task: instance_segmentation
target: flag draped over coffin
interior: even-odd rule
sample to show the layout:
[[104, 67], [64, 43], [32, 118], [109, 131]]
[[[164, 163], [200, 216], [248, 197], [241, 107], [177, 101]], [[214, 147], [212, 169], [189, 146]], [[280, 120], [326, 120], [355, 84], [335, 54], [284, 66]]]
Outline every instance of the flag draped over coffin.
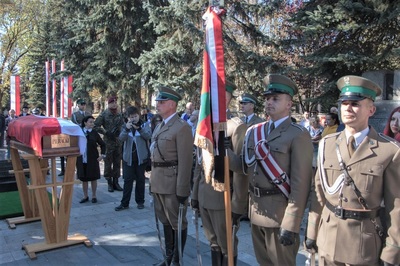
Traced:
[[42, 156], [42, 137], [47, 136], [61, 134], [65, 134], [78, 137], [78, 143], [80, 150], [80, 152], [83, 156], [87, 143], [87, 139], [83, 132], [81, 127], [65, 119], [33, 115], [21, 117], [12, 121], [9, 125], [9, 136], [14, 138], [18, 141], [30, 147], [40, 155], [38, 156]]
[[203, 53], [203, 73], [201, 94], [199, 120], [196, 131], [195, 141], [195, 145], [202, 149], [202, 161], [206, 182], [212, 182], [213, 187], [217, 190], [224, 191], [223, 180], [224, 162], [223, 158], [225, 154], [223, 143], [224, 133], [226, 129], [226, 105], [224, 55], [222, 33], [222, 21], [220, 16], [224, 13], [224, 10], [210, 6], [203, 17], [206, 26], [205, 35], [205, 50]]

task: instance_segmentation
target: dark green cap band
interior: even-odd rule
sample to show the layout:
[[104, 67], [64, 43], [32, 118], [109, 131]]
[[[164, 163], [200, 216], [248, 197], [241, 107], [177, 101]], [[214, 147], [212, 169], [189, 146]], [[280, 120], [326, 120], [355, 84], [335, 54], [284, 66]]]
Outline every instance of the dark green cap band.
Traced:
[[247, 97], [242, 97], [242, 98], [240, 102], [249, 102], [255, 104], [257, 103], [251, 98]]
[[291, 95], [293, 98], [294, 94], [294, 90], [290, 87], [286, 85], [277, 83], [270, 83], [267, 88], [267, 92], [271, 91], [272, 92], [281, 93], [285, 93]]
[[353, 94], [358, 95], [369, 98], [373, 100], [375, 100], [376, 96], [376, 91], [368, 89], [364, 87], [358, 86], [344, 86], [341, 91], [341, 96], [344, 95], [351, 95]]
[[172, 100], [176, 102], [179, 102], [180, 98], [179, 99], [176, 95], [163, 91], [164, 92], [160, 92], [156, 100]]
[[226, 83], [226, 91], [232, 94], [235, 89], [235, 86], [231, 86], [230, 84]]

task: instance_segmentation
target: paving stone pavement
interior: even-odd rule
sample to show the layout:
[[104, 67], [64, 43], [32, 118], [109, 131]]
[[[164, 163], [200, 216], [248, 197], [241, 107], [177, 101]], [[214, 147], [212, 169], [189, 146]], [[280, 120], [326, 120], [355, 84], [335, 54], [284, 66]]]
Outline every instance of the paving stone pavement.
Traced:
[[[146, 193], [145, 209], [137, 209], [134, 200], [134, 194], [132, 198], [130, 208], [122, 211], [117, 212], [113, 209], [119, 205], [123, 193], [116, 191], [112, 193], [107, 192], [107, 183], [103, 177], [98, 182], [97, 203], [86, 202], [82, 204], [78, 203], [83, 196], [81, 184], [74, 185], [74, 189], [70, 216], [69, 235], [80, 234], [85, 236], [93, 243], [92, 248], [81, 244], [37, 253], [37, 259], [31, 260], [22, 248], [23, 244], [37, 243], [45, 241], [41, 221], [17, 225], [15, 229], [9, 229], [5, 220], [0, 220], [0, 265], [116, 265], [152, 265], [162, 260], [161, 249], [158, 239], [153, 209], [150, 205], [150, 195]], [[238, 266], [258, 265], [254, 253], [251, 240], [251, 235], [249, 222], [242, 222], [238, 233], [239, 243]], [[184, 265], [188, 266], [197, 265], [196, 232], [193, 220], [193, 212], [189, 209], [187, 213], [188, 224], [188, 238], [183, 257]], [[211, 260], [208, 242], [203, 233], [203, 229], [199, 226], [200, 252], [203, 265], [211, 265]], [[296, 265], [305, 265], [306, 253], [301, 247], [298, 254]], [[0, 157], [4, 153], [4, 149], [0, 149]], [[300, 235], [304, 236], [304, 224]], [[148, 193], [148, 179], [145, 186]], [[120, 177], [120, 186], [123, 182]]]

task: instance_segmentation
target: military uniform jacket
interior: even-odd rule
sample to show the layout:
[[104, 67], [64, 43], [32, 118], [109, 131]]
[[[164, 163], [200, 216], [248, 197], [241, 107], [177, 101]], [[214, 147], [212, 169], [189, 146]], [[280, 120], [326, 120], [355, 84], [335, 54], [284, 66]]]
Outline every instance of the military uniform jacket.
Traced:
[[[313, 149], [309, 133], [302, 127], [294, 123], [291, 123], [290, 116], [277, 127], [268, 135], [266, 134], [270, 152], [279, 166], [286, 172], [290, 179], [291, 192], [288, 200], [283, 194], [279, 194], [257, 197], [250, 188], [250, 217], [251, 223], [260, 226], [271, 228], [277, 228], [279, 227], [299, 234], [300, 226], [308, 197], [311, 183]], [[255, 163], [245, 166], [250, 186], [271, 190], [275, 188], [275, 184], [271, 184], [269, 177], [265, 176], [258, 163], [254, 162]], [[248, 128], [246, 135], [247, 141], [242, 149], [247, 149], [250, 158], [254, 156], [255, 143], [253, 134], [255, 126]], [[235, 171], [240, 171], [241, 161], [245, 157], [244, 153], [240, 158], [231, 156], [232, 166], [236, 166]], [[268, 123], [266, 122], [265, 130], [268, 130]]]
[[[246, 123], [247, 127], [248, 127], [252, 126], [256, 124], [264, 122], [265, 120], [258, 116], [257, 115], [253, 115], [253, 116], [247, 124]], [[242, 119], [243, 123], [247, 122], [245, 121], [246, 117], [243, 117]]]
[[[199, 201], [200, 206], [207, 209], [216, 210], [225, 210], [224, 193], [223, 191], [216, 191], [213, 187], [211, 183], [207, 183], [202, 172], [201, 180], [194, 179], [194, 181], [192, 198]], [[237, 173], [233, 172], [232, 176], [231, 187], [233, 188], [232, 195], [231, 208], [232, 212], [239, 214], [244, 214], [247, 206], [248, 183], [246, 175], [242, 172]], [[235, 117], [227, 120], [227, 136], [231, 138], [231, 147], [236, 154], [240, 154], [242, 147], [245, 134], [247, 128], [245, 124], [243, 124], [240, 118]]]
[[152, 192], [160, 194], [175, 194], [179, 196], [186, 197], [190, 195], [190, 187], [191, 173], [193, 162], [193, 138], [191, 128], [189, 125], [176, 114], [161, 128], [161, 124], [156, 127], [152, 136], [152, 142], [150, 150], [152, 162], [155, 163], [170, 162], [177, 161], [179, 165], [168, 167], [152, 167], [150, 181], [151, 179], [151, 188]]
[[80, 110], [78, 111], [77, 111], [72, 114], [71, 121], [76, 124], [80, 126], [82, 126], [82, 122], [85, 116], [87, 116], [91, 115], [91, 113], [87, 111], [83, 111], [83, 115]]
[[[104, 111], [96, 118], [96, 119], [94, 123], [96, 131], [103, 135], [103, 139], [105, 140], [107, 146], [115, 146], [117, 143], [120, 147], [121, 143], [118, 139], [120, 133], [124, 124], [124, 120], [122, 114], [118, 112], [114, 114], [108, 109]], [[105, 132], [113, 132], [113, 134], [115, 138], [110, 140], [107, 136]]]
[[[318, 167], [325, 173], [327, 185], [331, 187], [342, 173], [335, 150], [337, 145], [350, 176], [371, 210], [379, 209], [382, 201], [384, 200], [386, 212], [388, 232], [386, 239], [386, 245], [383, 249], [380, 259], [393, 264], [400, 264], [400, 155], [399, 144], [390, 138], [379, 134], [371, 127], [369, 133], [357, 149], [351, 159], [347, 147], [345, 132], [333, 134], [322, 139], [325, 147], [323, 151], [320, 143], [319, 153], [323, 152], [323, 160], [319, 154]], [[329, 201], [332, 205], [338, 206], [339, 193], [330, 194], [325, 190], [318, 170], [315, 179], [315, 189], [311, 195], [311, 206], [307, 234], [307, 238], [316, 239], [320, 255], [327, 255], [330, 259], [344, 263], [369, 265], [378, 263], [381, 241], [370, 219], [359, 220], [351, 219], [341, 219], [325, 207], [325, 202]], [[343, 190], [343, 195], [347, 200], [342, 203], [343, 209], [363, 209], [351, 187], [344, 185]], [[376, 221], [380, 225], [380, 218], [376, 217]]]

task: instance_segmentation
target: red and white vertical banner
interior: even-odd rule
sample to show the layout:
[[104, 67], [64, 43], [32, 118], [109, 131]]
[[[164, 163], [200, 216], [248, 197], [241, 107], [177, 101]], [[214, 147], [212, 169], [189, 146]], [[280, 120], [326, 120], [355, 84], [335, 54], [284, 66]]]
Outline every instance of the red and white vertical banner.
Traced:
[[[64, 98], [65, 97], [64, 90], [64, 78], [61, 78], [60, 83], [60, 116], [61, 118], [65, 118], [65, 112], [64, 105], [65, 107]], [[64, 60], [62, 60], [61, 63], [60, 70], [63, 71], [64, 71]]]
[[45, 73], [46, 87], [45, 85], [46, 93], [46, 116], [50, 116], [52, 115], [51, 108], [51, 102], [52, 102], [51, 98], [51, 94], [50, 77], [50, 63], [51, 62], [47, 61], [45, 63]]
[[[56, 82], [56, 78], [54, 77], [52, 81], [52, 98], [53, 102], [52, 115], [53, 117], [57, 117], [57, 97]], [[52, 74], [55, 74], [56, 72], [56, 61], [54, 60], [52, 60]]]
[[64, 96], [63, 100], [64, 106], [63, 115], [65, 115], [61, 117], [66, 118], [67, 118], [71, 117], [72, 113], [72, 99], [68, 97], [72, 92], [72, 86], [73, 78], [71, 74], [70, 76], [66, 77], [63, 78], [63, 85], [64, 87], [63, 92]]
[[11, 80], [10, 81], [11, 85], [10, 92], [10, 108], [15, 110], [17, 116], [19, 116], [20, 112], [20, 76], [11, 76]]

